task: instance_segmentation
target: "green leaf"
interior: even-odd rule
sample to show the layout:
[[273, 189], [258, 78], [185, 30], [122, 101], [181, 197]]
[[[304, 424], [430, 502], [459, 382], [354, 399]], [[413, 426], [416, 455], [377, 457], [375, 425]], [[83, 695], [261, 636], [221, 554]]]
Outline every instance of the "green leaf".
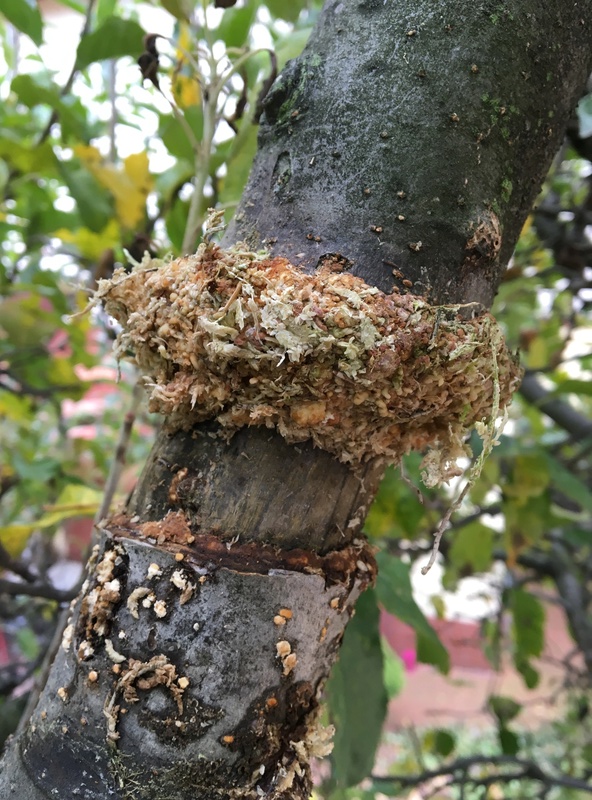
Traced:
[[19, 396], [7, 391], [0, 389], [0, 418], [4, 418], [18, 424], [23, 423], [29, 423], [32, 416], [32, 411], [31, 400], [25, 396]]
[[214, 31], [214, 35], [224, 41], [227, 48], [240, 48], [247, 43], [251, 27], [255, 20], [257, 12], [258, 4], [257, 0], [253, 0], [241, 8], [232, 8], [225, 11], [217, 31]]
[[96, 21], [99, 26], [105, 22], [108, 18], [113, 16], [117, 4], [117, 0], [98, 0], [96, 11]]
[[91, 230], [98, 233], [103, 230], [113, 215], [113, 208], [111, 199], [108, 193], [102, 188], [88, 171], [74, 161], [61, 161], [59, 167], [62, 177], [69, 189], [72, 196], [76, 202], [83, 224]]
[[456, 737], [450, 732], [446, 730], [440, 729], [435, 732], [434, 749], [437, 754], [447, 758], [454, 750], [456, 746]]
[[245, 136], [241, 138], [240, 147], [232, 152], [227, 162], [227, 173], [221, 182], [219, 199], [221, 204], [231, 206], [234, 214], [234, 205], [239, 201], [248, 178], [257, 148], [257, 141], [258, 127], [246, 121], [249, 126]]
[[182, 159], [176, 159], [173, 165], [163, 172], [155, 175], [155, 185], [157, 192], [161, 195], [164, 200], [170, 200], [180, 187], [192, 179], [194, 174], [194, 167], [192, 162]]
[[517, 670], [522, 676], [525, 684], [528, 689], [534, 689], [539, 685], [540, 679], [540, 674], [527, 659], [514, 656], [514, 663]]
[[379, 569], [376, 587], [376, 591], [379, 601], [385, 609], [413, 628], [416, 632], [417, 646], [417, 657], [420, 662], [433, 664], [443, 673], [448, 673], [450, 666], [449, 654], [436, 633], [413, 598], [408, 566], [399, 559], [381, 551], [377, 556]]
[[286, 0], [265, 0], [265, 4], [272, 15], [277, 18], [285, 20], [291, 23], [295, 23], [298, 19], [303, 8], [306, 4], [305, 0], [290, 0], [290, 2], [286, 2]]
[[51, 80], [49, 75], [41, 73], [34, 74], [36, 75], [27, 74], [16, 76], [11, 83], [11, 89], [22, 103], [31, 108], [39, 104], [47, 104], [53, 107], [59, 103], [59, 92], [57, 87]]
[[499, 695], [490, 695], [488, 704], [491, 711], [495, 716], [501, 725], [505, 726], [511, 721], [520, 713], [522, 706], [510, 697]]
[[592, 512], [592, 493], [588, 487], [575, 475], [566, 468], [563, 464], [547, 452], [544, 456], [547, 462], [552, 478], [552, 483], [555, 488], [577, 502], [581, 506], [582, 510]]
[[182, 0], [161, 0], [161, 4], [165, 10], [177, 19], [181, 21], [189, 21], [193, 7], [191, 4]]
[[4, 160], [0, 159], [0, 193], [3, 194], [6, 187], [10, 178], [10, 171], [7, 164]]
[[554, 390], [549, 394], [552, 396], [571, 393], [581, 395], [592, 396], [592, 383], [589, 381], [573, 379], [566, 379], [559, 382]]
[[20, 650], [26, 659], [30, 661], [34, 660], [38, 655], [40, 647], [36, 636], [31, 628], [23, 628], [18, 630], [15, 637]]
[[521, 589], [512, 589], [509, 593], [509, 607], [513, 614], [512, 631], [514, 643], [514, 651], [513, 656], [516, 669], [521, 673], [528, 688], [535, 688], [539, 681], [539, 673], [530, 662], [530, 658], [540, 656], [544, 646], [544, 633], [545, 613], [544, 608], [538, 599], [531, 594]]
[[103, 492], [80, 484], [68, 484], [63, 489], [54, 505], [47, 507], [46, 513], [36, 521], [35, 527], [44, 528], [52, 526], [72, 517], [85, 516], [94, 516], [102, 500]]
[[84, 15], [87, 9], [85, 4], [76, 2], [76, 0], [58, 0], [59, 4], [71, 9], [75, 11], [80, 14]]
[[93, 32], [82, 38], [77, 48], [76, 68], [80, 70], [94, 62], [114, 58], [129, 56], [137, 59], [143, 51], [143, 38], [145, 34], [142, 28], [136, 22], [115, 17], [110, 17]]
[[501, 726], [498, 730], [498, 734], [503, 754], [513, 756], [517, 754], [520, 748], [520, 741], [518, 735], [505, 727]]
[[527, 502], [522, 497], [514, 499], [509, 497], [502, 503], [505, 520], [504, 542], [511, 565], [513, 564], [519, 554], [540, 541], [548, 530], [548, 523], [551, 512], [549, 493], [545, 491], [544, 495], [531, 497]]
[[338, 787], [344, 788], [358, 783], [369, 774], [373, 766], [387, 707], [387, 696], [383, 682], [383, 660], [381, 643], [378, 631], [379, 612], [374, 591], [369, 589], [358, 599], [355, 615], [347, 626], [338, 661], [334, 667], [326, 689], [330, 716], [336, 727], [332, 757], [334, 781]]
[[51, 173], [56, 162], [54, 153], [51, 144], [47, 141], [40, 145], [33, 148], [25, 144], [5, 138], [0, 139], [0, 156], [22, 173]]
[[60, 462], [54, 458], [46, 457], [39, 458], [34, 461], [29, 460], [20, 453], [15, 451], [12, 456], [12, 463], [17, 474], [25, 480], [37, 481], [43, 483], [48, 481], [60, 472], [61, 466]]
[[279, 40], [276, 44], [275, 50], [278, 63], [278, 68], [281, 72], [287, 61], [299, 56], [307, 43], [312, 29], [311, 27], [304, 27], [293, 31]]
[[455, 534], [450, 551], [450, 558], [455, 567], [460, 571], [466, 566], [470, 566], [474, 572], [484, 572], [490, 567], [492, 558], [494, 533], [491, 529], [479, 522], [474, 522], [463, 527]]
[[399, 695], [403, 688], [405, 681], [405, 668], [402, 660], [390, 646], [386, 639], [382, 636], [381, 641], [384, 668], [383, 672], [384, 684], [389, 700]]
[[532, 656], [537, 657], [541, 655], [544, 647], [544, 632], [545, 612], [542, 603], [532, 594], [521, 589], [511, 589], [509, 593], [509, 607], [513, 614], [513, 623], [512, 627], [514, 640], [518, 650], [525, 656]]
[[175, 252], [179, 253], [181, 249], [189, 211], [189, 203], [176, 197], [171, 210], [166, 217], [165, 223], [167, 234]]
[[33, 1], [23, 0], [6, 0], [2, 5], [1, 12], [12, 25], [20, 31], [30, 37], [37, 46], [41, 46], [43, 39], [43, 25], [41, 15], [37, 3]]
[[551, 477], [548, 465], [543, 455], [543, 450], [516, 456], [512, 469], [512, 481], [504, 486], [505, 494], [526, 504], [530, 498], [540, 496], [549, 485]]
[[418, 532], [420, 525], [425, 516], [425, 508], [421, 503], [417, 493], [402, 479], [399, 471], [391, 467], [386, 472], [366, 520], [364, 529], [370, 536], [379, 537], [389, 536], [394, 537], [400, 536], [402, 531], [411, 538]]
[[[191, 163], [195, 163], [195, 155], [192, 144], [182, 124], [174, 116], [162, 114], [160, 118], [159, 131], [159, 136], [171, 156]], [[203, 112], [201, 106], [190, 106], [183, 112], [184, 116], [196, 139], [200, 142], [203, 132]]]

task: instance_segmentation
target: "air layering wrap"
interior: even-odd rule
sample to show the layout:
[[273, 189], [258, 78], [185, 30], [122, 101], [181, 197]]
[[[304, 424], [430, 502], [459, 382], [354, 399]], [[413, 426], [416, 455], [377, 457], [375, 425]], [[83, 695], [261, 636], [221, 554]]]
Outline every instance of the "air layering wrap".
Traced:
[[164, 414], [171, 429], [187, 429], [198, 422], [214, 418], [229, 431], [253, 424], [276, 428], [289, 443], [311, 439], [318, 446], [353, 464], [378, 456], [396, 463], [407, 451], [431, 449], [431, 465], [437, 452], [437, 476], [446, 480], [448, 467], [463, 451], [463, 441], [474, 424], [492, 419], [509, 401], [519, 379], [519, 370], [493, 317], [479, 306], [433, 306], [413, 295], [385, 294], [330, 261], [315, 275], [307, 275], [282, 258], [248, 252], [239, 245], [227, 250], [205, 241], [195, 254], [168, 262], [147, 258], [129, 274], [120, 268], [110, 280], [101, 280], [95, 297], [122, 326], [116, 345], [118, 356], [133, 353], [150, 394], [150, 409]]

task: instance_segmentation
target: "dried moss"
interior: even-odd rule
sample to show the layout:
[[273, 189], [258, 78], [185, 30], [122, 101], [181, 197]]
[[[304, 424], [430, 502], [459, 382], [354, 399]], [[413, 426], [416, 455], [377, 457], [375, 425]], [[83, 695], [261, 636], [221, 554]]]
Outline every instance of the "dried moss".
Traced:
[[501, 409], [508, 403], [519, 379], [519, 369], [492, 317], [478, 306], [432, 306], [414, 295], [385, 294], [356, 277], [326, 268], [313, 276], [305, 275], [283, 258], [272, 259], [236, 248], [225, 250], [206, 241], [194, 255], [167, 262], [147, 259], [131, 273], [117, 270], [111, 280], [101, 280], [96, 296], [123, 327], [116, 344], [118, 356], [134, 355], [150, 395], [150, 409], [166, 415], [171, 429], [187, 429], [201, 421], [214, 418], [230, 432], [248, 424], [276, 428], [289, 443], [309, 439], [346, 462], [357, 463], [379, 455], [395, 464], [405, 452], [430, 448], [438, 453], [437, 475], [444, 480], [455, 472], [454, 460], [465, 452], [463, 442], [472, 425], [490, 419], [497, 390]]

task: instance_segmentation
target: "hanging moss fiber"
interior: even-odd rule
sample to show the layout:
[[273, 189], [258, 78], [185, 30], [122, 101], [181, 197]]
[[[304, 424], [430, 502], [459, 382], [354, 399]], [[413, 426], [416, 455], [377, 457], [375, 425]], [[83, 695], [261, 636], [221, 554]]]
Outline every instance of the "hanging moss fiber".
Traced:
[[428, 451], [431, 477], [442, 481], [457, 473], [454, 460], [467, 452], [464, 442], [474, 423], [489, 422], [494, 409], [504, 409], [519, 382], [520, 370], [492, 316], [479, 306], [432, 306], [414, 295], [386, 294], [332, 264], [310, 277], [280, 257], [271, 258], [235, 247], [227, 250], [205, 241], [196, 254], [167, 262], [146, 257], [131, 273], [118, 269], [110, 280], [101, 280], [95, 297], [122, 326], [115, 348], [119, 358], [133, 353], [149, 392], [149, 410], [165, 414], [170, 430], [186, 429], [203, 420], [216, 419], [229, 433], [244, 426], [261, 425], [276, 429], [290, 443], [309, 440], [352, 465], [380, 455], [393, 464], [410, 450]]

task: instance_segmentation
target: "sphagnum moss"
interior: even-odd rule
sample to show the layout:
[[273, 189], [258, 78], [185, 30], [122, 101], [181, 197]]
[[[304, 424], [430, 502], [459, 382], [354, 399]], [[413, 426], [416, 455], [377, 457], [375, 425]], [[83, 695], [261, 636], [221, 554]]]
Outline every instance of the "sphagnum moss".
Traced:
[[149, 409], [164, 414], [171, 429], [188, 429], [199, 421], [215, 419], [230, 432], [246, 425], [262, 425], [277, 429], [288, 442], [309, 440], [352, 465], [379, 456], [394, 464], [410, 450], [428, 450], [431, 476], [443, 481], [457, 473], [455, 459], [466, 453], [465, 438], [475, 424], [486, 422], [509, 402], [521, 374], [493, 317], [478, 306], [433, 306], [413, 295], [386, 294], [350, 274], [325, 268], [310, 277], [285, 260], [245, 251], [239, 246], [226, 250], [206, 240], [196, 254], [168, 262], [146, 259], [130, 273], [118, 269], [110, 280], [101, 280], [95, 297], [122, 326], [116, 346], [120, 358], [132, 352], [149, 392]]

